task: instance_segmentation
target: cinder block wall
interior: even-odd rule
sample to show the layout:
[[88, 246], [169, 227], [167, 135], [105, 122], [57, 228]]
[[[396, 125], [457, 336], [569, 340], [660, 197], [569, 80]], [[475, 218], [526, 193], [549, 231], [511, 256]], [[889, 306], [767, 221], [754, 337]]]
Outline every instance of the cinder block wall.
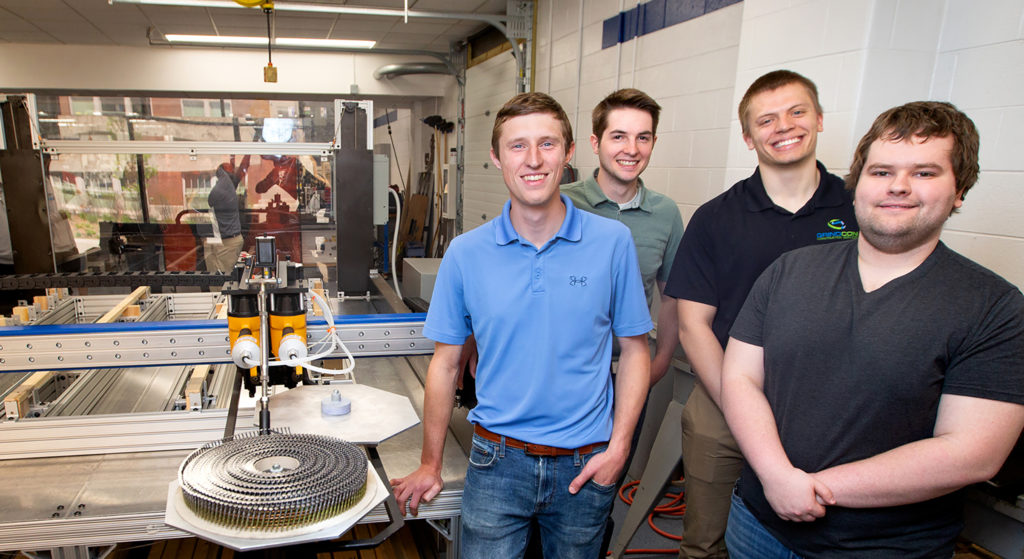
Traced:
[[[1022, 286], [1024, 282], [1024, 120], [1024, 0], [764, 0], [685, 2], [678, 0], [553, 0], [538, 3], [535, 90], [548, 92], [561, 102], [573, 120], [578, 141], [575, 165], [589, 173], [597, 163], [589, 145], [591, 108], [600, 98], [618, 87], [639, 87], [654, 96], [664, 108], [654, 155], [645, 176], [646, 185], [675, 199], [687, 221], [697, 207], [752, 171], [757, 161], [742, 141], [735, 109], [744, 90], [755, 77], [771, 69], [788, 68], [804, 73], [818, 84], [825, 113], [825, 130], [819, 140], [819, 159], [836, 174], [846, 173], [856, 142], [881, 110], [913, 99], [949, 100], [973, 117], [982, 135], [981, 181], [968, 196], [962, 212], [949, 221], [942, 239], [955, 249]], [[486, 157], [493, 113], [513, 92], [514, 64], [510, 57], [498, 57], [468, 71], [469, 101], [467, 107], [467, 142], [466, 229], [493, 218], [506, 196], [499, 176]], [[699, 8], [703, 15], [609, 44], [607, 31], [610, 19], [662, 8], [667, 19], [683, 20]], [[474, 90], [488, 93], [473, 99]]]

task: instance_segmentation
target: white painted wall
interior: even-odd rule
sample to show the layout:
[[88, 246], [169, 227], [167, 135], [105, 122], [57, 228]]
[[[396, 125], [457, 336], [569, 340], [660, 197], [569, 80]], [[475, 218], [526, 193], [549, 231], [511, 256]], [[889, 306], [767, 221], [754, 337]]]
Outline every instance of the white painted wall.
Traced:
[[748, 0], [607, 49], [601, 49], [602, 20], [638, 5], [635, 0], [555, 0], [539, 3], [535, 89], [553, 94], [576, 122], [578, 145], [576, 164], [586, 173], [597, 164], [588, 144], [590, 108], [602, 97], [618, 87], [639, 87], [654, 96], [664, 108], [654, 155], [644, 177], [647, 185], [674, 198], [687, 222], [696, 207], [751, 173], [757, 159], [742, 141], [736, 108], [745, 88], [760, 74], [783, 67], [805, 74], [817, 83], [825, 112], [824, 131], [819, 137], [818, 158], [835, 173], [845, 175], [856, 143], [880, 111], [911, 100], [950, 100], [974, 119], [981, 133], [981, 180], [969, 194], [962, 212], [949, 220], [943, 238], [954, 249], [992, 269], [1019, 286], [1024, 286], [1024, 173], [1024, 95], [1024, 0], [995, 0], [980, 3], [969, 0]]
[[491, 135], [495, 114], [500, 107], [515, 94], [515, 82], [516, 66], [511, 54], [501, 54], [467, 70], [467, 97], [465, 109], [466, 129], [464, 185], [464, 232], [472, 229], [499, 215], [508, 193], [499, 170], [495, 168], [489, 156]]
[[412, 129], [412, 111], [408, 108], [400, 108], [381, 102], [374, 105], [374, 119], [382, 118], [387, 113], [393, 112], [397, 113], [390, 122], [391, 133], [389, 137], [387, 124], [374, 127], [374, 146], [383, 145], [387, 147], [390, 167], [390, 183], [402, 187], [403, 181], [407, 182], [414, 158], [411, 129]]
[[729, 128], [743, 8], [743, 4], [736, 4], [606, 49], [601, 48], [604, 20], [637, 5], [637, 1], [601, 0], [596, 1], [557, 0], [542, 3], [538, 19], [536, 89], [550, 93], [561, 103], [574, 121], [577, 140], [575, 163], [582, 173], [591, 173], [598, 161], [590, 146], [592, 108], [600, 99], [618, 88], [635, 87], [646, 91], [662, 105], [657, 142], [651, 163], [644, 175], [646, 185], [677, 200], [686, 222], [696, 208], [722, 190], [727, 157]]
[[948, 0], [931, 85], [933, 98], [950, 101], [969, 114], [978, 126], [981, 140], [980, 159], [982, 171], [978, 184], [968, 193], [961, 212], [947, 223], [943, 239], [949, 246], [1002, 275], [1019, 286], [1024, 287], [1024, 93], [1024, 0], [992, 0], [988, 2], [972, 2], [968, 0]]
[[[953, 248], [993, 270], [1019, 286], [1024, 286], [1024, 162], [1020, 155], [1024, 146], [1024, 95], [1024, 0], [977, 2], [969, 0], [836, 0], [801, 2], [786, 0], [746, 0], [743, 4], [742, 30], [732, 104], [735, 108], [746, 86], [765, 71], [785, 67], [805, 74], [817, 83], [825, 112], [824, 131], [819, 137], [818, 158], [836, 174], [846, 174], [856, 143], [881, 111], [906, 102], [925, 99], [951, 101], [975, 121], [981, 136], [981, 179], [968, 195], [961, 212], [948, 220], [942, 239]], [[747, 175], [757, 160], [741, 141], [737, 116], [732, 116], [726, 185]], [[791, 29], [784, 46], [780, 46], [778, 29]]]
[[43, 89], [76, 90], [196, 92], [231, 92], [282, 95], [307, 94], [350, 95], [352, 83], [358, 85], [358, 96], [378, 95], [435, 96], [444, 91], [453, 78], [441, 75], [414, 75], [381, 80], [372, 77], [374, 70], [386, 64], [421, 61], [436, 62], [433, 58], [425, 57], [313, 52], [309, 51], [281, 51], [274, 53], [274, 64], [278, 69], [278, 83], [263, 82], [263, 68], [267, 63], [266, 53], [259, 50], [189, 48], [117, 47], [78, 45], [0, 44], [0, 91], [13, 92]]

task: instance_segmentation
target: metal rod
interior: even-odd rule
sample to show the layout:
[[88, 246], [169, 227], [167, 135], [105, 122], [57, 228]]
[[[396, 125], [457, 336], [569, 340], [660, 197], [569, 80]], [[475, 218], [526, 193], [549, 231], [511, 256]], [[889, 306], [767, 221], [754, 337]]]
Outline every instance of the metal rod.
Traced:
[[[136, 155], [136, 169], [138, 184], [140, 195], [140, 204], [142, 213], [143, 223], [150, 223], [150, 218], [146, 178], [145, 173], [145, 155], [140, 153]], [[129, 141], [135, 141], [134, 125], [131, 119], [126, 119], [127, 128]]]
[[261, 331], [260, 339], [261, 351], [260, 373], [261, 377], [261, 388], [260, 431], [261, 435], [270, 433], [269, 386], [269, 355], [270, 351], [269, 320], [269, 313], [266, 300], [266, 283], [261, 281], [259, 294], [258, 305], [260, 315]]
[[227, 439], [234, 435], [240, 397], [241, 389], [243, 382], [242, 374], [246, 374], [246, 371], [236, 368], [231, 391], [228, 413], [225, 423], [224, 434], [223, 438]]

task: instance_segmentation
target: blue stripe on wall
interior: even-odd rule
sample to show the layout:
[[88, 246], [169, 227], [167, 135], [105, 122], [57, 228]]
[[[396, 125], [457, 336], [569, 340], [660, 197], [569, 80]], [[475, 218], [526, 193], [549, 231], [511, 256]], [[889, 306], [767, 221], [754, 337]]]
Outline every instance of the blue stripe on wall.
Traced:
[[603, 22], [602, 49], [617, 45], [620, 41], [621, 14], [608, 19]]
[[642, 17], [641, 21], [640, 34], [647, 34], [665, 27], [665, 18], [666, 0], [653, 0], [639, 6], [642, 10]]
[[626, 42], [640, 35], [651, 33], [670, 26], [684, 22], [736, 3], [742, 0], [652, 0], [603, 20], [602, 48], [608, 48], [622, 42]]
[[390, 119], [390, 122], [394, 122], [397, 120], [398, 116], [397, 110], [387, 111], [386, 115], [383, 115], [374, 119], [373, 124], [374, 128], [388, 125], [388, 119]]

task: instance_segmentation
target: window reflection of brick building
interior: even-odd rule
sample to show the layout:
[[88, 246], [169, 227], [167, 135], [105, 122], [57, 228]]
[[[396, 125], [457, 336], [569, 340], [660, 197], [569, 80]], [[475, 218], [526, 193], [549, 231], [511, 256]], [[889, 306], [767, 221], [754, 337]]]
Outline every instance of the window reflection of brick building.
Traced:
[[[124, 266], [125, 259], [107, 249], [112, 231], [119, 231], [121, 244], [155, 247], [154, 254], [178, 242], [181, 250], [196, 258], [179, 259], [171, 246], [171, 259], [152, 258], [135, 262], [137, 268], [191, 269], [200, 258], [210, 229], [207, 196], [214, 183], [213, 171], [226, 154], [213, 153], [183, 154], [176, 148], [184, 142], [247, 142], [270, 141], [263, 137], [268, 121], [281, 121], [290, 131], [288, 138], [279, 141], [297, 144], [330, 141], [333, 130], [333, 102], [253, 99], [37, 95], [39, 131], [44, 138], [55, 140], [164, 142], [170, 150], [166, 153], [112, 153], [62, 154], [48, 163], [48, 180], [58, 207], [65, 210], [78, 249], [99, 247], [108, 258], [97, 266], [114, 268]], [[289, 155], [255, 160], [244, 183], [249, 203], [240, 209], [246, 250], [254, 246], [253, 237], [262, 234], [277, 234], [282, 254], [301, 261], [300, 224], [331, 220], [330, 166], [314, 157]], [[167, 229], [181, 232], [182, 239], [168, 239]], [[269, 179], [269, 183], [256, 187], [260, 179]], [[163, 237], [145, 232], [163, 231]]]
[[315, 161], [312, 157], [279, 156], [263, 155], [264, 161], [272, 164], [272, 168], [254, 187], [256, 193], [262, 196], [253, 208], [265, 211], [266, 219], [253, 224], [253, 235], [275, 235], [282, 258], [290, 257], [292, 261], [302, 262], [301, 249], [300, 223], [307, 217], [312, 222], [318, 213], [325, 215], [330, 212], [330, 190], [329, 181], [317, 173]]

